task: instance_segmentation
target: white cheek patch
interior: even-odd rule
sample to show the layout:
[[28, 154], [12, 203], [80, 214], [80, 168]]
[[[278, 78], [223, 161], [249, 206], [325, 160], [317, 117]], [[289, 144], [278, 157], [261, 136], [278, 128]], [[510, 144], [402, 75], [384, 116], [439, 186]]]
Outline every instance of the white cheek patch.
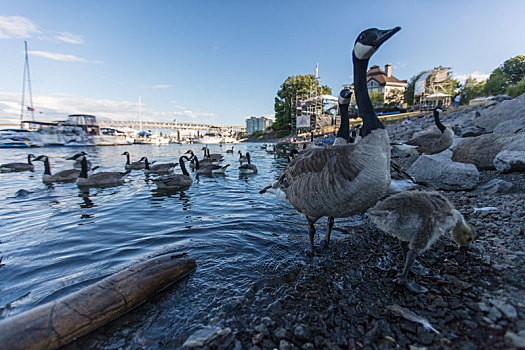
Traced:
[[374, 51], [374, 47], [372, 46], [362, 44], [358, 42], [354, 45], [354, 53], [356, 57], [357, 58], [362, 60], [367, 59], [371, 57]]

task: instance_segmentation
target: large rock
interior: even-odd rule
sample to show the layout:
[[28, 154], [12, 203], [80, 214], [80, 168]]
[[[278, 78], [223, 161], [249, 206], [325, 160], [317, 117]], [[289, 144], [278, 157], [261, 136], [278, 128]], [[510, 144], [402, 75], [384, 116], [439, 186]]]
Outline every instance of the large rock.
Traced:
[[525, 133], [521, 133], [514, 136], [509, 144], [503, 147], [501, 151], [495, 156], [493, 163], [495, 167], [498, 171], [503, 173], [515, 171], [525, 171]]
[[436, 189], [451, 190], [469, 190], [475, 188], [479, 180], [479, 173], [475, 165], [453, 162], [450, 158], [452, 152], [448, 150], [435, 155], [422, 155], [413, 163], [408, 172], [419, 183], [423, 183]]
[[513, 99], [504, 101], [495, 105], [480, 111], [481, 114], [479, 118], [476, 118], [474, 122], [475, 126], [486, 129], [488, 131], [492, 132], [497, 125], [503, 122], [520, 118], [525, 117], [525, 93]]
[[512, 140], [512, 135], [502, 135], [489, 134], [468, 138], [463, 139], [455, 144], [452, 149], [453, 153], [452, 160], [457, 162], [473, 164], [480, 170], [494, 169], [494, 159], [499, 152]]
[[519, 191], [519, 187], [510, 182], [504, 180], [498, 179], [494, 179], [481, 186], [477, 187], [475, 192], [489, 194], [511, 194]]
[[496, 134], [510, 134], [525, 133], [525, 115], [524, 117], [507, 121], [499, 123], [494, 129], [493, 133]]

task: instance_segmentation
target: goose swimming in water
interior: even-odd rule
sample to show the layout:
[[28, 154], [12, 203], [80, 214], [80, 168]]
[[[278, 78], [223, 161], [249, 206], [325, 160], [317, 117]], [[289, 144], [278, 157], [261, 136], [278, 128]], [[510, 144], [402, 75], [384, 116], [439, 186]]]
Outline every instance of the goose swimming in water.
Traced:
[[196, 156], [192, 156], [195, 163], [195, 173], [198, 175], [207, 175], [220, 174], [224, 174], [227, 168], [231, 164], [227, 164], [224, 166], [217, 165], [215, 164], [211, 164], [203, 166], [200, 165], [200, 161], [198, 160]]
[[31, 161], [31, 160], [36, 158], [33, 154], [29, 154], [27, 157], [27, 163], [8, 163], [0, 165], [0, 173], [20, 172], [27, 171], [34, 171], [34, 166]]
[[211, 160], [219, 162], [223, 159], [223, 156], [222, 155], [218, 153], [210, 154], [209, 148], [206, 146], [201, 149], [204, 151], [204, 158], [213, 159]]
[[188, 189], [192, 184], [192, 179], [185, 166], [184, 160], [189, 161], [189, 160], [185, 155], [179, 158], [179, 164], [182, 170], [182, 174], [174, 174], [164, 175], [160, 177], [152, 180], [159, 189], [173, 189], [177, 190]]
[[226, 150], [226, 153], [232, 153], [233, 155], [234, 150], [234, 146], [232, 146], [231, 149]]
[[144, 160], [145, 165], [144, 172], [146, 174], [167, 174], [173, 172], [176, 165], [176, 163], [170, 163], [152, 164], [150, 167], [150, 164], [146, 156]]
[[439, 116], [442, 111], [440, 107], [436, 107], [433, 111], [434, 122], [440, 131], [440, 133], [431, 132], [420, 135], [404, 143], [393, 143], [392, 145], [399, 149], [409, 153], [417, 155], [424, 154], [434, 154], [439, 153], [449, 148], [454, 143], [454, 133], [452, 129], [444, 126], [441, 122]]
[[80, 173], [76, 181], [78, 187], [104, 187], [117, 186], [123, 183], [123, 177], [131, 171], [131, 170], [124, 172], [101, 172], [93, 174], [88, 176], [87, 161], [86, 155], [80, 158], [82, 167]]
[[48, 156], [42, 155], [34, 159], [36, 161], [42, 161], [44, 164], [44, 173], [42, 178], [42, 182], [47, 184], [51, 183], [60, 182], [64, 183], [68, 182], [72, 182], [76, 181], [81, 171], [77, 169], [69, 169], [58, 172], [54, 174], [51, 174], [51, 168]]
[[243, 163], [247, 163], [248, 161], [247, 157], [242, 155], [242, 153], [239, 149], [238, 153], [239, 155], [239, 161], [242, 166]]
[[472, 227], [466, 223], [464, 218], [444, 196], [437, 192], [409, 191], [396, 194], [380, 202], [368, 210], [370, 220], [383, 231], [399, 239], [401, 244], [402, 251], [405, 262], [402, 274], [394, 282], [403, 285], [413, 292], [418, 293], [425, 293], [427, 289], [407, 279], [408, 272], [413, 263], [416, 256], [428, 249], [441, 235], [449, 233], [458, 246], [465, 246], [474, 240], [474, 233]]
[[251, 158], [250, 153], [247, 152], [246, 155], [247, 160], [247, 164], [242, 164], [239, 168], [239, 173], [242, 174], [257, 174], [258, 170], [256, 166], [253, 164], [251, 164]]
[[[401, 28], [397, 27], [389, 30], [367, 29], [361, 33], [354, 44], [353, 53], [355, 95], [363, 123], [363, 138], [358, 144], [348, 144], [348, 130], [342, 131], [338, 138], [343, 138], [345, 142], [335, 142], [332, 147], [313, 149], [305, 152], [288, 164], [276, 182], [260, 191], [260, 193], [271, 192], [292, 204], [300, 213], [304, 214], [308, 222], [311, 251], [314, 253], [314, 237], [316, 230], [314, 224], [323, 216], [328, 216], [328, 228], [323, 245], [328, 246], [335, 217], [346, 217], [365, 212], [386, 194], [390, 181], [390, 142], [387, 132], [375, 113], [368, 93], [366, 75], [367, 66], [370, 58], [377, 49]], [[340, 105], [342, 118], [344, 112], [348, 116], [348, 104]]]
[[[81, 156], [85, 156], [89, 155], [85, 152], [83, 151], [81, 152], [76, 154], [70, 157], [66, 158], [66, 160], [75, 160], [73, 168], [77, 169], [81, 169], [81, 163], [80, 158]], [[92, 166], [91, 160], [90, 162], [88, 159], [88, 170], [91, 170]]]
[[145, 168], [145, 163], [144, 161], [146, 157], [142, 157], [139, 161], [134, 162], [130, 162], [130, 156], [129, 152], [125, 152], [120, 155], [125, 155], [127, 159], [127, 160], [125, 164], [125, 169], [128, 170], [141, 170]]
[[[210, 165], [217, 165], [220, 163], [210, 158], [206, 158], [206, 157], [200, 160], [199, 161], [199, 165], [202, 167]], [[191, 162], [189, 166], [193, 169], [195, 168], [195, 161], [197, 158], [197, 157], [191, 149], [184, 153], [192, 155], [190, 157]]]

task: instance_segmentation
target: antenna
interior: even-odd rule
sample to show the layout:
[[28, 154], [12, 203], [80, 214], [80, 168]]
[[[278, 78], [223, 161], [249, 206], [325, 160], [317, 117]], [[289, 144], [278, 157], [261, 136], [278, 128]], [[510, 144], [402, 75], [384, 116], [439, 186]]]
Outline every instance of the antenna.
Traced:
[[138, 109], [139, 117], [139, 125], [140, 131], [142, 131], [142, 127], [141, 114], [141, 99], [140, 95], [138, 99], [138, 103], [139, 111]]

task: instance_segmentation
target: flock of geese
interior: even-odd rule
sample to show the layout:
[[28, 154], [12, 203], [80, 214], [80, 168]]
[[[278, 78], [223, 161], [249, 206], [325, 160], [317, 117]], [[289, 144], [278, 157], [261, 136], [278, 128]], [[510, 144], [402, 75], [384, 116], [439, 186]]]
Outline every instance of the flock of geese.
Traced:
[[[432, 133], [423, 135], [404, 143], [390, 143], [389, 137], [383, 125], [375, 113], [368, 93], [366, 72], [370, 58], [380, 46], [401, 29], [397, 27], [389, 30], [368, 29], [360, 33], [354, 44], [352, 54], [355, 97], [363, 123], [358, 135], [349, 129], [349, 107], [351, 91], [346, 89], [340, 92], [339, 105], [341, 113], [341, 123], [333, 146], [317, 147], [312, 142], [303, 150], [291, 153], [293, 157], [276, 181], [259, 192], [270, 192], [292, 205], [296, 210], [304, 215], [307, 221], [311, 252], [315, 255], [314, 236], [316, 232], [315, 223], [322, 217], [326, 216], [328, 225], [326, 234], [320, 245], [324, 248], [328, 247], [335, 218], [347, 217], [367, 212], [371, 221], [383, 231], [399, 239], [405, 262], [402, 273], [395, 281], [415, 293], [427, 292], [425, 288], [408, 279], [408, 273], [417, 256], [426, 250], [441, 235], [449, 233], [458, 246], [468, 245], [474, 238], [473, 230], [464, 218], [441, 193], [413, 190], [413, 179], [391, 160], [390, 149], [394, 146], [412, 153], [438, 153], [452, 145], [454, 134], [439, 121], [439, 109], [434, 110], [434, 120], [441, 134]], [[52, 175], [48, 157], [28, 155], [28, 162], [0, 165], [0, 172], [35, 170], [31, 160], [44, 162], [45, 169], [43, 179], [44, 183], [75, 181], [79, 187], [118, 186], [126, 174], [133, 170], [142, 170], [147, 174], [160, 175], [153, 180], [158, 188], [187, 189], [192, 185], [192, 178], [187, 169], [186, 163], [198, 174], [223, 174], [231, 164], [221, 165], [222, 154], [210, 154], [209, 149], [204, 147], [204, 157], [200, 159], [190, 150], [180, 157], [178, 163], [153, 164], [145, 157], [131, 163], [129, 152], [124, 152], [126, 159], [125, 172], [95, 172], [85, 153], [79, 153], [68, 159], [75, 160], [77, 168], [65, 170]], [[239, 151], [239, 174], [257, 174], [258, 169], [251, 161], [250, 153], [243, 154]], [[412, 183], [408, 186], [395, 186], [396, 181]], [[178, 164], [183, 174], [177, 174], [173, 171]], [[396, 194], [388, 196], [390, 190]], [[233, 153], [233, 147], [226, 152]]]

